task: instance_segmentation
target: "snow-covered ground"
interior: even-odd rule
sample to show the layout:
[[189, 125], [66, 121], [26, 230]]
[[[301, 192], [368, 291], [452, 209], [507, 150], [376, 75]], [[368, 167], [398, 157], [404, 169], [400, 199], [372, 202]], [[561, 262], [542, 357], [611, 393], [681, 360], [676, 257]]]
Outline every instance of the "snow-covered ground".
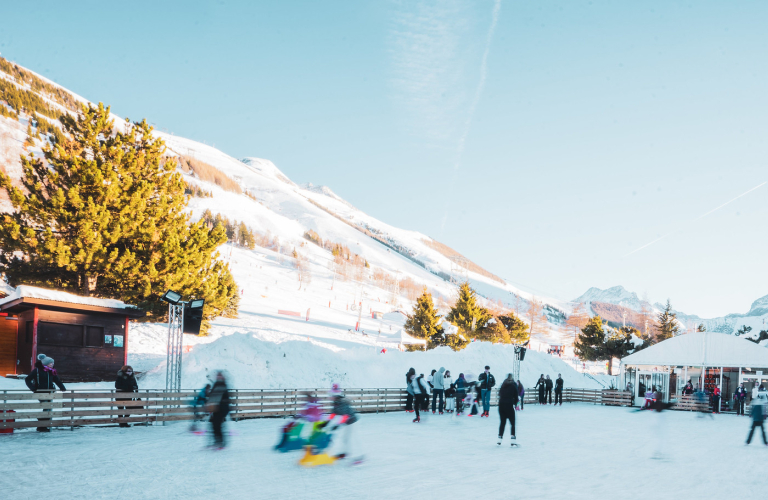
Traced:
[[[313, 469], [298, 467], [299, 452], [281, 454], [272, 451], [283, 419], [268, 419], [228, 423], [230, 447], [218, 453], [202, 450], [208, 439], [187, 433], [187, 423], [148, 427], [59, 430], [43, 435], [30, 431], [0, 436], [4, 461], [0, 489], [7, 498], [105, 499], [290, 498], [313, 499], [382, 498], [586, 499], [607, 498], [637, 499], [646, 498], [670, 499], [761, 498], [768, 487], [764, 466], [768, 452], [758, 436], [747, 448], [744, 444], [750, 419], [726, 414], [704, 419], [687, 412], [664, 412], [661, 423], [654, 413], [576, 403], [555, 407], [528, 406], [517, 414], [517, 437], [521, 447], [510, 449], [508, 436], [500, 447], [495, 444], [498, 427], [497, 408], [493, 408], [489, 419], [427, 415], [421, 424], [413, 424], [411, 414], [398, 413], [363, 415], [354, 428], [358, 452], [367, 458], [362, 466], [350, 467], [342, 462]], [[658, 434], [664, 435], [663, 460], [653, 459]]]

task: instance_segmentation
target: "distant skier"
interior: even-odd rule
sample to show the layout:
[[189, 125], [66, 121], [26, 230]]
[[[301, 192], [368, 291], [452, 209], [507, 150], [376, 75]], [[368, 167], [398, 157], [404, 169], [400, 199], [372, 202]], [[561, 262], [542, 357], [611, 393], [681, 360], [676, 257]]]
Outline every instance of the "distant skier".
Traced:
[[213, 443], [210, 447], [215, 450], [222, 450], [225, 446], [225, 441], [223, 431], [223, 424], [226, 417], [230, 410], [230, 398], [225, 376], [220, 370], [216, 375], [216, 380], [211, 389], [206, 408], [211, 415], [210, 420], [212, 425], [213, 437]]
[[524, 386], [520, 380], [518, 378], [517, 384], [519, 400], [519, 410], [523, 411], [524, 407], [524, 398], [525, 390]]
[[456, 390], [449, 370], [446, 370], [443, 379], [443, 383], [445, 394], [445, 411], [449, 413], [453, 413], [455, 409], [455, 398]]
[[406, 389], [407, 393], [406, 402], [406, 412], [413, 412], [414, 393], [411, 385], [413, 377], [415, 374], [415, 368], [410, 368], [406, 375]]
[[[25, 379], [25, 383], [32, 392], [37, 393], [54, 393], [57, 385], [61, 391], [67, 390], [58, 376], [57, 372], [54, 368], [54, 359], [43, 354], [39, 354], [35, 363], [35, 367]], [[37, 432], [50, 432], [50, 427], [37, 427]], [[50, 418], [37, 418], [41, 422], [46, 422], [52, 420]], [[40, 403], [50, 403], [50, 399], [40, 399]], [[51, 412], [51, 409], [47, 409], [43, 412]]]
[[490, 367], [486, 365], [483, 373], [479, 376], [478, 380], [480, 384], [483, 412], [481, 417], [489, 417], [490, 403], [491, 393], [492, 389], [495, 385], [495, 378], [490, 372]]
[[766, 415], [766, 393], [761, 391], [753, 401], [751, 407], [752, 424], [746, 443], [748, 445], [750, 444], [755, 428], [759, 427], [761, 431], [763, 440], [765, 445], [768, 445], [768, 440], [766, 440], [766, 434], [763, 425]]
[[552, 404], [552, 395], [553, 383], [549, 375], [546, 375], [545, 384], [546, 391], [545, 402], [547, 404]]
[[[133, 393], [138, 392], [138, 386], [132, 367], [129, 365], [124, 365], [117, 373], [117, 377], [115, 383], [116, 392], [124, 392]], [[133, 398], [115, 398], [115, 401], [131, 401]], [[119, 423], [119, 427], [130, 427], [130, 423]], [[130, 417], [130, 415], [118, 415], [118, 418], [125, 418]], [[117, 406], [118, 409], [126, 409], [126, 406]]]
[[734, 393], [733, 397], [734, 401], [734, 406], [736, 410], [737, 415], [745, 415], [745, 403], [747, 396], [747, 392], [744, 387], [743, 383], [739, 385], [739, 386]]
[[564, 380], [562, 378], [561, 374], [558, 374], [558, 377], [555, 382], [555, 405], [559, 403], [562, 407], [562, 396], [564, 384]]
[[432, 392], [432, 413], [435, 414], [437, 409], [439, 414], [443, 414], [443, 409], [444, 401], [443, 403], [444, 389], [444, 375], [445, 371], [444, 367], [440, 367], [433, 377], [432, 382], [433, 391]]
[[546, 382], [543, 374], [541, 374], [540, 378], [537, 382], [534, 388], [538, 390], [538, 401], [540, 405], [545, 403], [545, 396]]
[[499, 391], [499, 401], [498, 405], [500, 418], [500, 424], [497, 444], [501, 445], [507, 420], [509, 419], [512, 444], [514, 447], [516, 438], [515, 431], [515, 407], [518, 402], [518, 389], [511, 373], [509, 373], [501, 385]]

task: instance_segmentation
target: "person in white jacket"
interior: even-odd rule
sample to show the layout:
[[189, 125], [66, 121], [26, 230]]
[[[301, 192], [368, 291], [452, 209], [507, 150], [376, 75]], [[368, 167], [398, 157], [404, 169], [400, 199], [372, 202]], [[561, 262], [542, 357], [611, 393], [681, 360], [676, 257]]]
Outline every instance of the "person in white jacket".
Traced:
[[453, 386], [453, 381], [449, 370], [446, 370], [443, 379], [443, 384], [446, 404], [445, 405], [445, 412], [453, 413], [455, 409], [455, 389]]
[[420, 409], [422, 409], [422, 405], [429, 395], [428, 383], [426, 381], [422, 373], [418, 376], [412, 375], [412, 381], [411, 388], [414, 393], [414, 407], [416, 416], [413, 422], [417, 423], [420, 422]]
[[444, 383], [443, 379], [445, 370], [444, 366], [440, 368], [433, 377], [432, 384], [433, 388], [432, 393], [432, 413], [436, 414], [436, 408], [439, 414], [443, 414], [443, 407], [444, 403], [443, 399], [444, 391]]

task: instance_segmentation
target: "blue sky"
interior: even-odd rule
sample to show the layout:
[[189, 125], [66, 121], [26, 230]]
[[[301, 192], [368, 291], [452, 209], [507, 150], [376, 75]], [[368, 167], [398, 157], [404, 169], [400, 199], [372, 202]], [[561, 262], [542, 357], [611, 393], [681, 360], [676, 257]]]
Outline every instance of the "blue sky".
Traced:
[[146, 119], [158, 128], [213, 145], [236, 157], [254, 156], [271, 159], [294, 181], [324, 184], [361, 209], [394, 225], [419, 230], [448, 244], [490, 270], [537, 293], [573, 300], [590, 286], [622, 285], [657, 302], [670, 297], [675, 308], [706, 317], [747, 310], [753, 300], [768, 293], [768, 267], [765, 260], [768, 184], [703, 217], [699, 217], [768, 180], [766, 165], [768, 117], [768, 3], [743, 1], [726, 2], [478, 1], [412, 1], [396, 2], [126, 2], [10, 3], [4, 5], [0, 53], [90, 99], [110, 104], [118, 115]]

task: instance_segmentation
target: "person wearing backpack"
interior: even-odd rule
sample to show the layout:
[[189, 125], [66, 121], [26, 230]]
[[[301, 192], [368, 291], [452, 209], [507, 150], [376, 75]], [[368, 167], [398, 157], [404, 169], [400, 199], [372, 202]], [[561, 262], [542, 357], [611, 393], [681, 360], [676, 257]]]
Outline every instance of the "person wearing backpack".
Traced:
[[417, 377], [414, 373], [412, 376], [412, 389], [414, 393], [414, 405], [416, 416], [413, 421], [415, 423], [420, 423], [420, 411], [426, 398], [428, 395], [428, 389], [426, 381], [423, 374], [421, 374]]
[[[54, 367], [54, 359], [46, 356], [45, 354], [38, 354], [35, 367], [25, 379], [25, 383], [30, 390], [34, 393], [51, 393], [55, 392], [57, 386], [63, 391], [67, 390], [58, 376], [57, 372]], [[50, 427], [37, 427], [37, 432], [50, 432]], [[50, 416], [49, 418], [37, 418], [41, 422], [46, 422], [51, 420]], [[51, 399], [40, 399], [40, 403], [50, 403]], [[43, 412], [51, 412], [51, 409], [44, 409]]]

